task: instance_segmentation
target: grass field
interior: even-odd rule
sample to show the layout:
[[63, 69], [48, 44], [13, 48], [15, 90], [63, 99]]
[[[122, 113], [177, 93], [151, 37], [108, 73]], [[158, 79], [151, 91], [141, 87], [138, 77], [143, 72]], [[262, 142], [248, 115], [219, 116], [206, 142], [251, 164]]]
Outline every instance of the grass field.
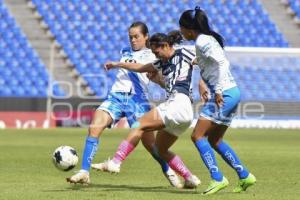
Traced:
[[[191, 131], [187, 132], [180, 138], [172, 149], [179, 154], [194, 173], [202, 179], [202, 185], [195, 190], [180, 190], [170, 187], [161, 172], [159, 167], [146, 152], [141, 145], [129, 157], [122, 167], [121, 174], [113, 175], [101, 172], [91, 172], [92, 185], [88, 186], [72, 186], [65, 182], [65, 177], [70, 176], [73, 172], [62, 172], [57, 170], [51, 162], [51, 155], [54, 149], [61, 145], [70, 145], [77, 149], [81, 156], [86, 133], [86, 129], [67, 129], [37, 130], [0, 130], [0, 200], [27, 200], [31, 199], [48, 200], [53, 199], [57, 200], [68, 199], [77, 200], [107, 199], [112, 200], [116, 199], [131, 200], [160, 199], [180, 200], [189, 199], [228, 199], [232, 200], [239, 199], [290, 200], [299, 199], [300, 193], [300, 132], [295, 130], [268, 130], [246, 129], [231, 129], [226, 136], [227, 141], [233, 146], [243, 161], [258, 179], [257, 184], [246, 192], [241, 194], [235, 194], [231, 192], [237, 181], [237, 177], [233, 170], [226, 165], [218, 158], [222, 170], [230, 182], [230, 186], [225, 190], [213, 196], [202, 196], [201, 193], [209, 183], [209, 175], [189, 137]], [[105, 132], [101, 140], [100, 148], [94, 161], [102, 161], [113, 154], [121, 140], [125, 137], [128, 130], [114, 130]], [[80, 168], [80, 163], [76, 169]]]

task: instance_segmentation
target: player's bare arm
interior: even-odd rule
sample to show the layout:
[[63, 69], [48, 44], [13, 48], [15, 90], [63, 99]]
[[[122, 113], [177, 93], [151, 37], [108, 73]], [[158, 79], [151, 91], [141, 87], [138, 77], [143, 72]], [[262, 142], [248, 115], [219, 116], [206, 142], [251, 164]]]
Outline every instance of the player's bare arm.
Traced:
[[117, 67], [126, 69], [137, 72], [154, 72], [157, 70], [153, 67], [152, 63], [146, 64], [144, 65], [136, 63], [117, 62], [108, 62], [105, 64], [105, 68], [108, 70], [112, 69]]
[[207, 102], [209, 98], [209, 94], [208, 89], [204, 81], [201, 79], [199, 82], [199, 93], [202, 101], [205, 103]]

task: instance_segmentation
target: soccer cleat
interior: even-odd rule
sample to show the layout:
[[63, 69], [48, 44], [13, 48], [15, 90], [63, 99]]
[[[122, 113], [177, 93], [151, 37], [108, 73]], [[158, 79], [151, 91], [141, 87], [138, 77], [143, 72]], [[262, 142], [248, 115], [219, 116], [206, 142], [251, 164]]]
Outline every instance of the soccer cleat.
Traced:
[[246, 191], [247, 188], [255, 184], [256, 183], [256, 179], [254, 175], [250, 173], [249, 173], [248, 177], [239, 180], [238, 185], [233, 191], [233, 192], [238, 193], [243, 192], [241, 191]]
[[91, 165], [92, 169], [101, 170], [99, 171], [114, 173], [119, 173], [120, 171], [120, 164], [117, 164], [112, 160], [109, 159], [103, 162], [104, 163], [93, 164]]
[[200, 179], [196, 176], [195, 175], [191, 175], [186, 181], [185, 179], [184, 188], [191, 189], [193, 189], [197, 187], [197, 186], [201, 184], [201, 183]]
[[216, 193], [221, 190], [227, 187], [229, 184], [228, 180], [224, 177], [223, 177], [222, 181], [220, 181], [212, 180], [209, 185], [207, 189], [201, 194], [205, 195], [208, 195]]
[[91, 164], [91, 168], [99, 171], [107, 171], [107, 162], [102, 162], [104, 163]]
[[66, 178], [67, 182], [77, 184], [77, 183], [84, 184], [89, 184], [90, 182], [89, 172], [88, 172], [84, 170], [80, 170], [79, 172], [72, 176], [68, 178]]
[[164, 175], [168, 180], [171, 185], [176, 188], [182, 188], [183, 186], [179, 178], [175, 172], [170, 168], [169, 168], [167, 172], [164, 172]]

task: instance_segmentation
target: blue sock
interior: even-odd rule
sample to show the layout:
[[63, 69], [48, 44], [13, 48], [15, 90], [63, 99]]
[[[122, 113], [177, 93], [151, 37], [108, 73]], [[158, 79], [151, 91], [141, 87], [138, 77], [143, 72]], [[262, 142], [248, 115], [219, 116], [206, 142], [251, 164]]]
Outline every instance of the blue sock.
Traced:
[[245, 166], [243, 166], [243, 165], [236, 154], [230, 146], [223, 141], [220, 142], [216, 149], [216, 150], [222, 157], [226, 162], [228, 164], [234, 169], [235, 169], [240, 179], [246, 178], [249, 174], [249, 173]]
[[195, 145], [197, 148], [203, 161], [208, 169], [211, 175], [211, 178], [217, 181], [222, 181], [223, 177], [223, 175], [221, 171], [219, 170], [215, 156], [212, 148], [206, 138], [201, 138], [195, 142]]
[[153, 150], [152, 154], [151, 154], [156, 161], [161, 165], [162, 170], [164, 173], [168, 171], [169, 167], [168, 163], [161, 158], [160, 158], [156, 145], [155, 147], [154, 145]]
[[85, 146], [82, 159], [82, 169], [88, 171], [89, 171], [91, 166], [92, 161], [97, 151], [98, 147], [98, 138], [93, 138], [95, 137], [88, 136], [86, 139]]

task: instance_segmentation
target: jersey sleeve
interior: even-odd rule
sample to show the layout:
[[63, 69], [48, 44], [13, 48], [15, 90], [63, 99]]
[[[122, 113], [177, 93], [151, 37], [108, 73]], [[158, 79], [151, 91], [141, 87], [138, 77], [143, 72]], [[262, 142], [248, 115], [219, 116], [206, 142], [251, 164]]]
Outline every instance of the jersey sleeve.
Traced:
[[196, 58], [196, 57], [195, 53], [185, 48], [182, 48], [181, 51], [183, 56], [183, 60], [189, 64], [189, 65], [193, 65], [193, 63]]
[[157, 59], [159, 60], [154, 60], [156, 61], [152, 62], [153, 67], [158, 70], [162, 69], [161, 68], [161, 60]]
[[196, 43], [196, 47], [202, 55], [216, 62], [218, 62], [222, 61], [225, 57], [224, 52], [222, 48], [215, 39], [211, 36], [202, 36], [204, 37], [199, 36], [201, 37], [197, 39]]

